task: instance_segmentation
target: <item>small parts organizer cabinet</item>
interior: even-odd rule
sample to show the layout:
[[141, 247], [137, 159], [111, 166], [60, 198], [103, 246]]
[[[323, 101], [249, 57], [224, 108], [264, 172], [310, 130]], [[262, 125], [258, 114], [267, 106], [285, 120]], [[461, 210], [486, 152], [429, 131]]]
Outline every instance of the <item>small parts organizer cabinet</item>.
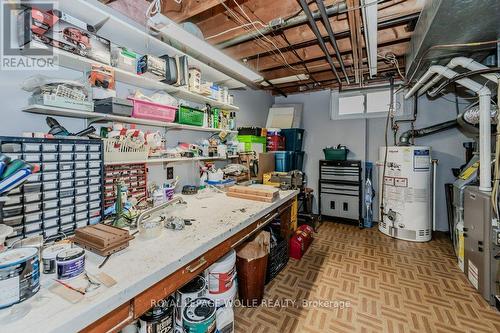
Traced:
[[104, 184], [105, 188], [104, 197], [105, 209], [113, 205], [116, 199], [116, 183], [120, 181], [124, 183], [128, 188], [129, 195], [139, 201], [147, 196], [147, 169], [145, 163], [139, 163], [137, 164], [109, 165], [105, 166], [105, 171]]
[[361, 228], [363, 226], [362, 211], [362, 174], [361, 161], [356, 160], [334, 161], [320, 160], [319, 200], [320, 215], [324, 218], [340, 219], [350, 221], [356, 221]]
[[40, 172], [32, 175], [24, 185], [11, 191], [8, 196], [8, 200], [3, 208], [0, 218], [2, 222], [13, 227], [16, 232], [6, 240], [9, 245], [20, 238], [41, 234], [46, 238], [54, 236], [61, 232], [65, 234], [72, 234], [75, 228], [80, 227], [100, 221], [103, 212], [102, 201], [102, 177], [103, 173], [102, 144], [101, 140], [78, 139], [53, 139], [10, 137], [0, 137], [0, 151], [12, 159], [22, 159], [30, 163], [39, 164], [41, 168]]

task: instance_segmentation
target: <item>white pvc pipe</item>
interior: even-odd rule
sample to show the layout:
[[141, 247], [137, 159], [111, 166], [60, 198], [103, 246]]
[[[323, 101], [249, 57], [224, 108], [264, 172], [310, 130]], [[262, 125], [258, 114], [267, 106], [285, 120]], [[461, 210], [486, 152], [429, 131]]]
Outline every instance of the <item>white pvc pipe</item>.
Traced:
[[[484, 69], [488, 69], [488, 67], [477, 62], [470, 58], [464, 57], [456, 57], [451, 59], [449, 63], [445, 66], [451, 69], [458, 67], [462, 67], [468, 69], [472, 71]], [[427, 91], [439, 81], [441, 80], [442, 76], [438, 74], [429, 82], [419, 90], [418, 95], [419, 96], [423, 94]], [[492, 73], [490, 74], [482, 74], [482, 76], [493, 82], [497, 83], [500, 76], [497, 74]]]
[[479, 140], [480, 162], [480, 183], [479, 190], [487, 192], [491, 192], [492, 189], [491, 184], [491, 113], [490, 115], [491, 92], [486, 88], [483, 89], [486, 90], [479, 93], [479, 108], [480, 112], [479, 129]]
[[[479, 126], [480, 171], [480, 183], [479, 190], [487, 192], [491, 192], [491, 121], [490, 106], [491, 93], [489, 89], [482, 85], [468, 78], [465, 78], [455, 81], [459, 84], [475, 92], [479, 97], [479, 109], [480, 117]], [[410, 97], [435, 74], [441, 75], [447, 78], [452, 78], [458, 74], [449, 68], [442, 66], [435, 65], [430, 67], [426, 73], [425, 73], [405, 96], [406, 100]]]
[[432, 161], [433, 169], [433, 177], [432, 192], [433, 190], [432, 197], [432, 231], [436, 231], [436, 188], [437, 172], [437, 168], [438, 160], [433, 159]]

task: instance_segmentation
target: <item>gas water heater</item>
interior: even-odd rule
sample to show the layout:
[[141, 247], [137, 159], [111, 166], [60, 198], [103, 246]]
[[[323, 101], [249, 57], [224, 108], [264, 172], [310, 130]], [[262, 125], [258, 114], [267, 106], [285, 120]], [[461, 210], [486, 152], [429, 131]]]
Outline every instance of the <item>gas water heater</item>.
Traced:
[[[411, 241], [423, 242], [431, 240], [432, 222], [432, 187], [430, 146], [393, 146], [391, 147], [380, 147], [379, 154], [379, 193], [383, 198], [384, 210], [381, 218], [379, 215], [379, 230], [386, 235], [396, 238]], [[383, 176], [385, 159], [385, 177]]]

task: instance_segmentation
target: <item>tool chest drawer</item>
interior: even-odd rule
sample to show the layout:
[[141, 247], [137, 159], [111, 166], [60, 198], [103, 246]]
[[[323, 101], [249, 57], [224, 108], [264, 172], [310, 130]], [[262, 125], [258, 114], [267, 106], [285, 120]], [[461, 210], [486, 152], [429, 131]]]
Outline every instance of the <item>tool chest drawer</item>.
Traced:
[[321, 198], [321, 211], [322, 215], [323, 215], [348, 219], [355, 220], [359, 219], [359, 203], [360, 197], [358, 196], [343, 195], [322, 193]]
[[80, 226], [87, 225], [91, 216], [96, 223], [101, 220], [104, 206], [101, 202], [101, 188], [103, 181], [102, 141], [89, 139], [31, 138], [0, 136], [0, 152], [30, 163], [40, 164], [40, 171], [30, 176], [25, 184], [9, 192], [9, 200], [3, 209], [1, 223], [6, 223], [17, 228], [20, 235], [9, 237], [9, 244], [15, 239], [24, 237], [29, 234], [42, 234], [46, 237], [57, 234], [60, 230], [73, 231], [78, 222]]
[[362, 226], [362, 174], [361, 161], [357, 160], [334, 161], [320, 160], [319, 165], [320, 178], [319, 183], [319, 206], [320, 214], [326, 217], [358, 221], [359, 226]]

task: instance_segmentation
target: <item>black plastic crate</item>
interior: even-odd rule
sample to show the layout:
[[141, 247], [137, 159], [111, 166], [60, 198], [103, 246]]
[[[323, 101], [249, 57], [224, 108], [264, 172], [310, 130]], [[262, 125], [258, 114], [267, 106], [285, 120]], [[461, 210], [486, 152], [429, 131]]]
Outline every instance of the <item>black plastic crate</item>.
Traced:
[[264, 136], [262, 133], [262, 128], [258, 127], [239, 127], [238, 130], [238, 135], [247, 135], [260, 136]]
[[266, 285], [270, 282], [281, 272], [288, 262], [289, 257], [288, 250], [288, 243], [286, 239], [280, 236], [280, 232], [279, 229], [271, 228], [266, 229], [271, 233], [271, 243], [266, 274]]

